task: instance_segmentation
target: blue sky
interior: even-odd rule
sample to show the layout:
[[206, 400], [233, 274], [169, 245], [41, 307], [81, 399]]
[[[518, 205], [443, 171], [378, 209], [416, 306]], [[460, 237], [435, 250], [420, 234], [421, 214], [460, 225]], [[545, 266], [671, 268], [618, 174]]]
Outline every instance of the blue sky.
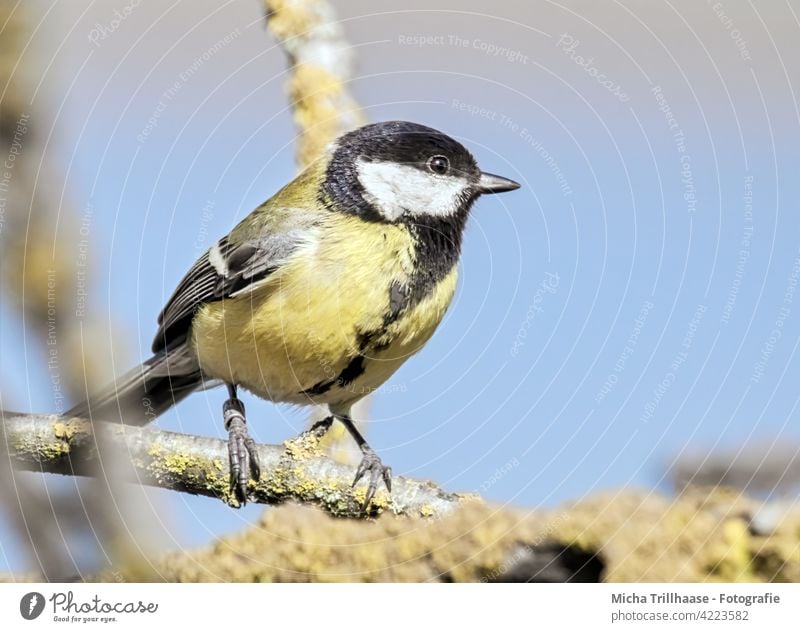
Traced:
[[[774, 3], [758, 11], [732, 3], [721, 15], [707, 3], [533, 3], [524, 9], [499, 1], [494, 16], [478, 15], [479, 3], [433, 12], [404, 4], [404, 12], [377, 15], [353, 1], [339, 7], [358, 64], [350, 87], [371, 120], [408, 119], [437, 127], [465, 142], [484, 169], [522, 182], [521, 191], [479, 200], [469, 225], [457, 298], [431, 344], [404, 366], [373, 402], [368, 435], [373, 446], [398, 474], [434, 479], [451, 490], [479, 490], [492, 501], [536, 508], [626, 486], [667, 489], [662, 478], [668, 461], [682, 452], [701, 453], [758, 442], [792, 444], [798, 440], [800, 298], [794, 292], [800, 268], [797, 173], [800, 121], [792, 77], [800, 76], [797, 56], [788, 54], [800, 28], [790, 4]], [[293, 128], [284, 93], [284, 58], [264, 33], [256, 1], [137, 9], [105, 39], [91, 43], [92, 29], [111, 24], [113, 6], [102, 3], [83, 16], [64, 6], [48, 17], [43, 30], [63, 37], [64, 24], [74, 27], [46, 75], [37, 108], [58, 112], [48, 152], [62, 165], [73, 206], [91, 225], [92, 288], [88, 304], [128, 334], [114, 345], [131, 364], [145, 357], [155, 328], [155, 317], [180, 277], [201, 251], [293, 175]], [[168, 512], [166, 531], [180, 546], [197, 544], [255, 521], [262, 507], [236, 512], [215, 502], [156, 491], [154, 503]], [[221, 436], [222, 390], [193, 396], [158, 422], [164, 428]], [[251, 426], [258, 441], [279, 442], [304, 428], [307, 412], [247, 400]], [[3, 370], [3, 377], [39, 411], [53, 406], [46, 376], [31, 362], [26, 373]], [[2, 312], [2, 357], [20, 357], [20, 330], [7, 311]], [[198, 65], [205, 52], [227, 36], [231, 40]]]

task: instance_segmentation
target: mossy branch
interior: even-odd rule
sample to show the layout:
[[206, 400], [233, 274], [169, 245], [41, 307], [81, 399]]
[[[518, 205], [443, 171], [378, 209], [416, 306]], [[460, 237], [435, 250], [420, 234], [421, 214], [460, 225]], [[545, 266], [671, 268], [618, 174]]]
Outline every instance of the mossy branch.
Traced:
[[[68, 419], [53, 415], [2, 413], [4, 433], [11, 462], [17, 469], [66, 475], [93, 476], [102, 470], [103, 455], [98, 447], [113, 451], [113, 459], [128, 457], [131, 467], [126, 469], [125, 478], [130, 482], [216, 498], [235, 505], [229, 486], [227, 443], [219, 439], [169, 432], [149, 427], [144, 428], [107, 423], [94, 424], [97, 430], [102, 429], [102, 442], [94, 433], [92, 423], [78, 418]], [[279, 504], [291, 501], [319, 507], [334, 516], [349, 517], [365, 516], [361, 508], [365, 499], [366, 483], [351, 488], [354, 469], [326, 457], [320, 450], [316, 438], [311, 436], [298, 440], [288, 441], [282, 446], [258, 445], [262, 473], [260, 481], [250, 481], [248, 500], [255, 503]], [[387, 513], [417, 517], [440, 517], [475, 496], [449, 493], [430, 482], [418, 481], [394, 476], [391, 496], [384, 490], [379, 490], [368, 509], [369, 516]]]

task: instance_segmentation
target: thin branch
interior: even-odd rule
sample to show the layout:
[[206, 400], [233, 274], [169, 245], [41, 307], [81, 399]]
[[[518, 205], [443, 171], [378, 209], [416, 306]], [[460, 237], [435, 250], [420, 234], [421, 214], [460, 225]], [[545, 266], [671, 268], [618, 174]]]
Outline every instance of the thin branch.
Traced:
[[[221, 499], [231, 504], [236, 503], [229, 491], [227, 444], [223, 440], [116, 424], [94, 424], [104, 430], [102, 443], [92, 433], [92, 424], [82, 419], [68, 419], [52, 415], [2, 413], [7, 449], [12, 464], [18, 469], [67, 475], [95, 475], [99, 458], [98, 445], [108, 446], [118, 458], [126, 454], [132, 463], [126, 476], [130, 482]], [[315, 437], [306, 437], [301, 440], [287, 441], [284, 446], [260, 445], [258, 449], [262, 471], [260, 482], [250, 481], [249, 500], [256, 503], [277, 504], [292, 501], [319, 507], [334, 516], [349, 517], [363, 516], [362, 506], [365, 496], [366, 484], [351, 488], [353, 468], [334, 461], [321, 454]], [[415, 517], [440, 517], [475, 496], [449, 493], [430, 483], [395, 476], [391, 496], [384, 490], [379, 490], [369, 509], [370, 515], [390, 513]]]

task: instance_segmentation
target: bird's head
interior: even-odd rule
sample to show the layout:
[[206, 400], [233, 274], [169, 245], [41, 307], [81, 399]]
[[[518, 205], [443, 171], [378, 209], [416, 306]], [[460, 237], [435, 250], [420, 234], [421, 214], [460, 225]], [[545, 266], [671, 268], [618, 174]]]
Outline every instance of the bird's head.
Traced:
[[434, 217], [445, 220], [449, 217], [463, 217], [477, 197], [483, 194], [509, 191], [519, 188], [519, 184], [509, 179], [482, 172], [471, 154], [463, 145], [441, 132], [419, 124], [400, 121], [391, 121], [367, 125], [342, 136], [332, 145], [323, 186], [324, 196], [342, 210], [356, 214], [367, 220], [387, 222], [415, 221], [419, 217]]

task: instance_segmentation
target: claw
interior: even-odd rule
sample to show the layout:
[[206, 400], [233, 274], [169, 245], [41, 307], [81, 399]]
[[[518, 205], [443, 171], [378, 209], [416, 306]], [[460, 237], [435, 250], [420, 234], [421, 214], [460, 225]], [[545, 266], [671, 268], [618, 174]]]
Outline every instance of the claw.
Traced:
[[254, 481], [260, 480], [261, 472], [257, 449], [255, 441], [248, 434], [245, 440], [245, 444], [250, 460], [250, 475]]
[[383, 480], [388, 492], [391, 493], [392, 489], [392, 472], [391, 467], [385, 467], [383, 471]]
[[370, 476], [364, 503], [362, 509], [366, 512], [377, 490], [378, 485], [382, 478], [389, 492], [391, 492], [391, 468], [384, 465], [375, 452], [369, 447], [363, 448], [363, 457], [356, 471], [352, 486], [355, 487], [368, 471]]
[[366, 455], [362, 460], [357, 468], [353, 482], [351, 487], [355, 487], [367, 471]]

